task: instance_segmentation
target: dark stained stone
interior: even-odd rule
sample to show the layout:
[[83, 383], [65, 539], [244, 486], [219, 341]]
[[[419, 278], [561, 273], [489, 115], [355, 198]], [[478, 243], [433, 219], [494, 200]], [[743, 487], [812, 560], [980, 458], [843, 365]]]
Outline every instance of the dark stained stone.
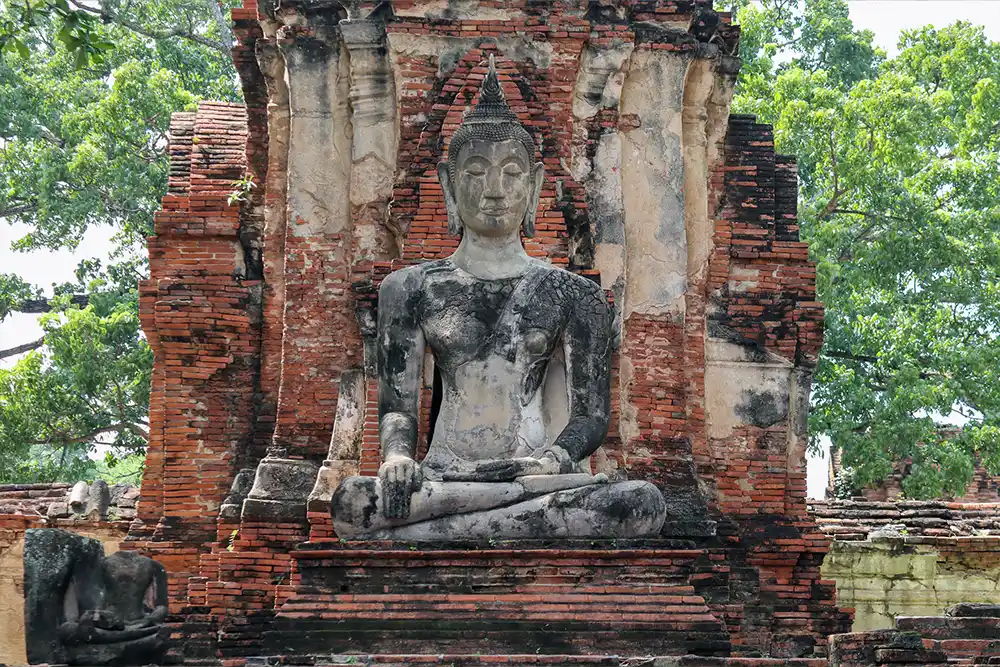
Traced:
[[130, 552], [119, 552], [106, 557], [100, 541], [57, 529], [29, 529], [26, 534], [24, 554], [25, 590], [25, 632], [28, 663], [63, 663], [73, 665], [141, 665], [159, 661], [165, 654], [168, 631], [163, 623], [167, 613], [166, 572], [155, 560]]

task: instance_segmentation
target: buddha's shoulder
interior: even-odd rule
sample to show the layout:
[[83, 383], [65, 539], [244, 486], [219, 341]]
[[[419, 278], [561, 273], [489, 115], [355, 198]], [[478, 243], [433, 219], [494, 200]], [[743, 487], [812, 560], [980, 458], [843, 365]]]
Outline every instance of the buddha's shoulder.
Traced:
[[383, 280], [380, 287], [380, 291], [407, 290], [420, 287], [429, 276], [444, 272], [450, 272], [454, 270], [446, 259], [433, 261], [416, 264], [392, 271]]
[[545, 268], [543, 274], [545, 281], [560, 291], [567, 291], [576, 296], [596, 298], [602, 301], [605, 300], [604, 292], [599, 283], [590, 278], [556, 266], [540, 262], [538, 263]]

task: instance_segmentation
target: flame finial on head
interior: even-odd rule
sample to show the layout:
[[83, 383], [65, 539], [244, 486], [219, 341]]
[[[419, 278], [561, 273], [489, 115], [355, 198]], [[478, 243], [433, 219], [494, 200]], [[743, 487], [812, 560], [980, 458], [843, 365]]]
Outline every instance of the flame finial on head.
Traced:
[[449, 167], [454, 176], [454, 161], [462, 146], [471, 139], [500, 141], [507, 140], [516, 140], [524, 146], [530, 160], [534, 159], [536, 146], [533, 138], [507, 103], [497, 71], [494, 56], [490, 54], [488, 70], [482, 84], [478, 101], [474, 109], [467, 113], [452, 137], [448, 150]]
[[474, 125], [492, 123], [510, 123], [521, 124], [516, 115], [507, 104], [497, 71], [494, 57], [491, 53], [489, 60], [489, 67], [481, 87], [479, 100], [475, 108], [464, 117], [462, 125]]

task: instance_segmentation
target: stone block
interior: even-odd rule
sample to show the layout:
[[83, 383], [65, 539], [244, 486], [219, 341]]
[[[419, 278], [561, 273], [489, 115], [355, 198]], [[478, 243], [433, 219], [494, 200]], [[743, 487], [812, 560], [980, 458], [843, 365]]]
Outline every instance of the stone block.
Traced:
[[985, 604], [961, 603], [949, 607], [946, 611], [947, 615], [953, 617], [1000, 617], [1000, 604]]

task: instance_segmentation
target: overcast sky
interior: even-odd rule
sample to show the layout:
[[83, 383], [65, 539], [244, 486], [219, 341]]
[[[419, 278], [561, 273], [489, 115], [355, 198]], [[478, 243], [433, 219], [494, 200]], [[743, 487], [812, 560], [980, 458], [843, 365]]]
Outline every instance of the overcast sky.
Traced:
[[[1000, 41], [1000, 0], [849, 0], [851, 17], [858, 29], [872, 29], [877, 43], [891, 55], [895, 54], [900, 32], [929, 24], [942, 27], [959, 19], [984, 25], [988, 36], [995, 41]], [[102, 229], [91, 230], [75, 254], [67, 251], [56, 252], [16, 253], [10, 250], [10, 243], [24, 234], [25, 229], [0, 223], [0, 272], [17, 274], [32, 283], [46, 286], [73, 280], [74, 269], [80, 259], [106, 256], [109, 246], [110, 230]], [[37, 338], [41, 334], [35, 316], [15, 314], [0, 324], [0, 350]], [[826, 463], [823, 459], [810, 460], [809, 490], [810, 496], [821, 496], [826, 483]]]

